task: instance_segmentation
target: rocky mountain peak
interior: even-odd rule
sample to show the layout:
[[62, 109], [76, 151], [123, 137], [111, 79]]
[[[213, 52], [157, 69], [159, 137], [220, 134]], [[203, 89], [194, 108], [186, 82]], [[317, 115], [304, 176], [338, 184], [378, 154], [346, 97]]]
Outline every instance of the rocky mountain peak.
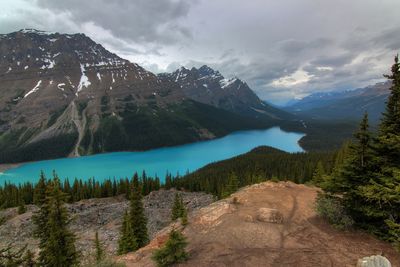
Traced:
[[201, 78], [205, 77], [218, 78], [223, 78], [219, 71], [215, 71], [215, 70], [206, 65], [204, 65], [197, 70], [197, 71], [200, 77]]
[[264, 110], [266, 106], [250, 88], [245, 82], [236, 77], [226, 78], [218, 71], [206, 65], [204, 65], [197, 69], [194, 67], [189, 70], [183, 67], [170, 74], [163, 74], [159, 76], [165, 79], [169, 79], [180, 84], [181, 87], [186, 96], [199, 102], [227, 110], [242, 114], [245, 113], [257, 116]]

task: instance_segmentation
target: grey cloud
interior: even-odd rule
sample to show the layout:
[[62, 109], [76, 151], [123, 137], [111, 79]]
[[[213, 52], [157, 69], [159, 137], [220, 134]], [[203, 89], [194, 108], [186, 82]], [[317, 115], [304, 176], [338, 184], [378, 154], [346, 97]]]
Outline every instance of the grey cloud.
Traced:
[[337, 67], [339, 67], [347, 64], [351, 62], [356, 56], [357, 55], [349, 53], [346, 53], [337, 55], [329, 56], [324, 56], [326, 55], [321, 56], [310, 62], [312, 64], [318, 66]]
[[65, 1], [43, 0], [38, 0], [37, 3], [42, 7], [58, 13], [69, 13], [77, 23], [93, 22], [97, 25], [112, 32], [116, 37], [141, 43], [151, 42], [152, 43], [172, 43], [176, 42], [181, 38], [187, 38], [191, 36], [190, 30], [186, 27], [178, 23], [179, 19], [187, 15], [193, 1], [175, 0], [161, 0], [157, 1], [139, 0], [118, 0], [114, 1], [104, 0], [71, 0]]
[[[248, 83], [262, 98], [279, 101], [317, 91], [349, 89], [372, 83], [382, 78], [382, 74], [388, 72], [394, 55], [400, 50], [400, 20], [399, 12], [400, 0], [383, 0], [378, 3], [376, 0], [326, 1], [316, 4], [316, 0], [254, 0], [245, 2], [238, 0], [220, 0], [216, 1], [202, 0], [112, 0], [4, 0], [0, 5], [0, 31], [4, 33], [25, 27], [64, 32], [83, 32], [113, 52], [140, 64], [154, 72], [172, 71], [183, 65], [189, 68], [206, 64], [218, 70], [226, 77], [237, 76]], [[293, 75], [299, 72], [308, 75], [309, 80], [284, 87], [272, 86], [273, 82], [283, 78], [287, 81], [296, 79]], [[331, 67], [323, 69], [319, 67]]]

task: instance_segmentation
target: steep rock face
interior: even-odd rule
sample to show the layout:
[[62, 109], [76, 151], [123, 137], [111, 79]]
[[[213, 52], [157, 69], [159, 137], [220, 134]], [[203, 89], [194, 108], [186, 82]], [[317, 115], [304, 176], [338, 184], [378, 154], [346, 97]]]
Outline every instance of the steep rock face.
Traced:
[[[120, 113], [132, 109], [136, 110], [143, 106], [150, 106], [165, 107], [166, 105], [182, 101], [183, 94], [176, 84], [161, 81], [158, 77], [137, 65], [121, 58], [105, 49], [101, 45], [97, 44], [83, 34], [64, 34], [43, 32], [35, 30], [23, 30], [0, 36], [0, 104], [2, 108], [0, 112], [0, 132], [12, 131], [18, 132], [18, 136], [23, 144], [36, 142], [65, 133], [78, 133], [82, 138], [85, 129], [96, 130], [101, 119], [108, 116], [114, 116], [120, 119]], [[90, 122], [82, 118], [90, 118]]]
[[0, 104], [3, 108], [0, 115], [2, 120], [11, 122], [2, 128], [19, 128], [18, 124], [40, 127], [44, 120], [50, 113], [59, 111], [72, 103], [87, 103], [88, 116], [102, 113], [100, 107], [105, 98], [110, 98], [114, 100], [109, 103], [109, 112], [115, 112], [124, 106], [121, 98], [129, 98], [140, 104], [147, 103], [154, 98], [158, 104], [174, 101], [170, 98], [180, 99], [179, 92], [175, 85], [163, 83], [153, 74], [145, 70], [138, 65], [122, 59], [111, 53], [82, 34], [68, 34], [50, 33], [33, 30], [22, 30], [18, 32], [0, 36], [0, 73], [1, 87]]
[[256, 117], [263, 117], [271, 119], [275, 119], [290, 118], [290, 115], [280, 110], [268, 105], [259, 99], [257, 95], [253, 92], [245, 82], [235, 77], [227, 79], [222, 76], [220, 72], [215, 70], [205, 65], [197, 69], [198, 68], [187, 69], [183, 67], [172, 73], [165, 73], [158, 75], [164, 80], [169, 80], [177, 82], [181, 86], [186, 97], [190, 98], [196, 101], [229, 111], [245, 115]]
[[212, 138], [223, 135], [235, 130], [266, 127], [266, 123], [243, 118], [220, 109], [193, 101], [197, 97], [187, 97], [177, 82], [159, 77], [136, 64], [123, 59], [112, 53], [82, 34], [65, 34], [44, 32], [35, 30], [22, 30], [14, 33], [0, 35], [0, 162], [16, 162], [58, 157], [69, 155], [74, 156], [110, 151], [139, 150], [179, 144]]

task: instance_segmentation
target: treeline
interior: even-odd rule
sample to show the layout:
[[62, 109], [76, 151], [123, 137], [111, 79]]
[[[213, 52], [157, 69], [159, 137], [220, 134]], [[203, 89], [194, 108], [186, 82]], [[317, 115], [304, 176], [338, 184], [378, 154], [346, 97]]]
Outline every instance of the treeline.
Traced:
[[311, 180], [318, 164], [323, 166], [324, 172], [330, 173], [337, 159], [337, 153], [333, 152], [287, 153], [283, 151], [269, 147], [263, 146], [252, 150], [248, 153], [226, 160], [210, 164], [193, 173], [178, 178], [167, 177], [165, 185], [167, 187], [183, 188], [192, 191], [202, 191], [216, 195], [220, 198], [224, 196], [229, 187], [232, 187], [233, 179], [237, 180], [238, 186], [240, 187], [268, 180], [289, 180], [298, 183], [305, 183]]
[[[221, 198], [232, 190], [232, 178], [236, 176], [238, 188], [247, 185], [269, 180], [289, 180], [298, 183], [305, 183], [311, 180], [318, 166], [323, 169], [323, 173], [329, 174], [340, 156], [335, 152], [287, 153], [283, 151], [269, 147], [258, 147], [250, 152], [230, 159], [210, 164], [194, 172], [181, 177], [174, 177], [170, 174], [167, 174], [163, 185], [158, 177], [148, 177], [144, 171], [140, 177], [136, 172], [132, 178], [138, 177], [142, 195], [146, 195], [152, 191], [158, 190], [162, 187], [168, 189], [173, 187], [180, 188], [190, 191], [203, 191]], [[100, 182], [93, 179], [86, 180], [76, 179], [71, 183], [68, 179], [61, 183], [60, 188], [67, 196], [67, 202], [71, 203], [84, 199], [110, 197], [124, 194], [128, 197], [131, 193], [133, 179], [124, 178], [122, 179], [108, 179]], [[27, 204], [35, 204], [35, 196], [38, 185], [27, 183], [20, 185], [5, 183], [0, 189], [0, 209], [19, 206]], [[41, 177], [45, 175], [42, 172]]]
[[[138, 178], [142, 195], [147, 195], [152, 191], [159, 190], [161, 186], [160, 179], [157, 177], [153, 178], [147, 176], [145, 172], [144, 171], [140, 177], [137, 173], [134, 174], [132, 179], [125, 178], [121, 179], [107, 179], [100, 182], [92, 178], [86, 181], [79, 179], [75, 179], [72, 183], [67, 179], [60, 184], [60, 190], [66, 194], [66, 201], [71, 203], [85, 199], [111, 197], [121, 195], [130, 196], [134, 179]], [[6, 183], [0, 187], [0, 209], [25, 205], [26, 204], [37, 204], [36, 197], [39, 193], [39, 189], [43, 186], [40, 181], [47, 181], [43, 171], [40, 176], [39, 182], [35, 185], [31, 183], [25, 183], [21, 185], [15, 185], [10, 183]]]

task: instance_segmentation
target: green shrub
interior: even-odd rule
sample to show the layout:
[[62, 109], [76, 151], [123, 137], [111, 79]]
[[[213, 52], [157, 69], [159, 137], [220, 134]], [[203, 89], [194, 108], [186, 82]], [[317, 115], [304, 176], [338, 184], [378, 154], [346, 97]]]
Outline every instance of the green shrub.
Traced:
[[26, 211], [26, 207], [24, 203], [23, 202], [18, 206], [18, 210], [17, 210], [19, 215], [24, 214]]
[[152, 258], [157, 264], [157, 266], [162, 267], [170, 266], [176, 263], [182, 263], [188, 259], [188, 255], [185, 250], [185, 248], [187, 245], [186, 239], [180, 231], [174, 229], [169, 233], [169, 238], [163, 247], [155, 251]]
[[323, 194], [319, 194], [316, 201], [316, 211], [319, 215], [327, 220], [331, 224], [335, 227], [339, 229], [347, 229], [351, 228], [354, 224], [353, 219], [346, 213], [344, 208], [339, 198], [331, 195]]

